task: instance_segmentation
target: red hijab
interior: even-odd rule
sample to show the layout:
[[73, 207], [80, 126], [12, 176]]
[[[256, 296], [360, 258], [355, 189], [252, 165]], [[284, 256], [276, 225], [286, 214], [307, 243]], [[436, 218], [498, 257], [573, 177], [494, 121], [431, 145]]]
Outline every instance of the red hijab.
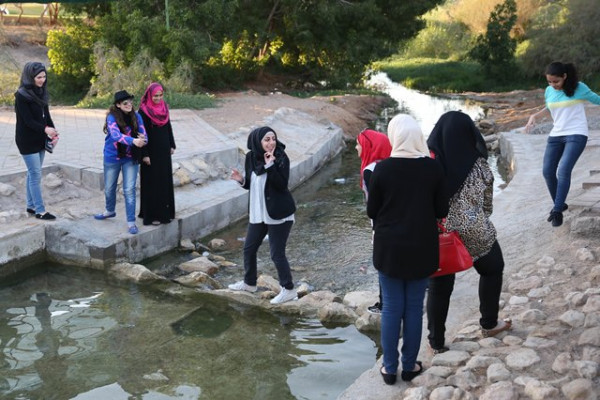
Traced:
[[152, 98], [158, 91], [162, 91], [164, 93], [163, 87], [155, 82], [149, 85], [141, 99], [140, 108], [150, 119], [154, 125], [163, 126], [169, 121], [169, 112], [167, 104], [162, 99], [157, 105], [153, 102]]
[[361, 145], [362, 149], [360, 157], [361, 161], [360, 175], [361, 175], [360, 183], [361, 189], [363, 184], [363, 172], [366, 167], [373, 162], [380, 161], [389, 157], [392, 149], [390, 142], [387, 135], [377, 131], [366, 129], [359, 134], [357, 138], [358, 143]]

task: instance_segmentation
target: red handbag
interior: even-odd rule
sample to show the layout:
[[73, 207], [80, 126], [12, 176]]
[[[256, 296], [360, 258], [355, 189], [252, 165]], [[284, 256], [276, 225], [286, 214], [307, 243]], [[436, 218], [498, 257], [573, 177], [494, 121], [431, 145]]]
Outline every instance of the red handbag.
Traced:
[[435, 277], [445, 275], [452, 274], [464, 271], [474, 266], [472, 258], [461, 239], [457, 231], [448, 231], [446, 228], [444, 219], [443, 223], [437, 223], [440, 230], [439, 237], [439, 269], [430, 277]]

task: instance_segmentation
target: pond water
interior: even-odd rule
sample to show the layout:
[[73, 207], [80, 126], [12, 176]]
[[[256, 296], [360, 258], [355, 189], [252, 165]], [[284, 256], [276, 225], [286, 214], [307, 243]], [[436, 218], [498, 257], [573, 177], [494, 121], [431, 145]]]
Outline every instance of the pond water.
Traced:
[[206, 295], [192, 301], [182, 301], [132, 285], [121, 286], [109, 281], [105, 274], [48, 264], [33, 277], [14, 285], [0, 289], [0, 399], [103, 399], [119, 400], [140, 399], [333, 399], [375, 362], [376, 347], [372, 341], [352, 327], [325, 328], [318, 321], [292, 318]]
[[[289, 317], [205, 294], [192, 301], [184, 301], [136, 286], [117, 284], [98, 271], [43, 264], [29, 278], [0, 289], [0, 399], [145, 399], [334, 399], [363, 372], [372, 367], [379, 355], [378, 337], [368, 338], [353, 327], [325, 327], [316, 320]], [[362, 193], [358, 185], [360, 164], [352, 142], [341, 154], [322, 168], [312, 179], [294, 190], [298, 208], [287, 250], [295, 282], [305, 281], [316, 290], [330, 290], [342, 295], [351, 290], [377, 290], [377, 273], [371, 265], [370, 225], [366, 215]], [[224, 238], [228, 245], [221, 255], [241, 266], [222, 269], [217, 278], [226, 285], [243, 277], [242, 249], [247, 219], [203, 239], [204, 244], [213, 237]], [[417, 101], [395, 99], [418, 119], [427, 133], [444, 111], [467, 108], [463, 101], [443, 99], [444, 108], [433, 112], [433, 106], [423, 104], [412, 110]], [[144, 263], [148, 268], [164, 275], [177, 274], [177, 265], [191, 257], [189, 253], [174, 251]], [[259, 272], [276, 276], [266, 243], [259, 251]], [[378, 130], [385, 130], [386, 118], [396, 113], [398, 109], [385, 111]], [[500, 174], [496, 173], [498, 191], [503, 181]], [[415, 115], [424, 108], [424, 116]], [[417, 98], [425, 95], [412, 91]]]

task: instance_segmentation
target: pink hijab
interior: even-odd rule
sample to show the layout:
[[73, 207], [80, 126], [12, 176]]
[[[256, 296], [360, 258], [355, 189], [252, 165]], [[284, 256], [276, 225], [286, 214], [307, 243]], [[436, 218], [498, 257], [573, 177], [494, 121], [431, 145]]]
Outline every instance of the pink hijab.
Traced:
[[162, 99], [157, 105], [153, 102], [152, 98], [156, 92], [161, 91], [164, 93], [163, 87], [158, 83], [154, 82], [149, 85], [141, 99], [140, 108], [150, 119], [154, 125], [163, 126], [169, 121], [169, 112], [167, 104]]

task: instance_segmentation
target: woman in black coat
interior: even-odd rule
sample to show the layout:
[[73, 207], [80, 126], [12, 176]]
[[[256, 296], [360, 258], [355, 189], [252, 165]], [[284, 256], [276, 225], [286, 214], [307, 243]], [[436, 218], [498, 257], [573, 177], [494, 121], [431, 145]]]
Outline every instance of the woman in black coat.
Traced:
[[244, 280], [235, 283], [228, 286], [232, 290], [255, 292], [257, 279], [257, 252], [267, 233], [271, 252], [271, 257], [277, 269], [281, 290], [279, 294], [270, 301], [273, 305], [297, 299], [297, 293], [293, 283], [290, 267], [285, 252], [286, 244], [294, 221], [295, 203], [288, 188], [290, 161], [284, 150], [286, 146], [278, 140], [275, 132], [269, 127], [262, 127], [254, 130], [249, 135], [247, 145], [250, 151], [246, 154], [245, 163], [245, 172], [244, 176], [236, 169], [232, 170], [231, 178], [241, 184], [243, 188], [249, 190], [249, 223], [244, 248], [244, 265], [245, 273]]
[[42, 168], [48, 139], [52, 140], [50, 146], [54, 146], [58, 140], [58, 133], [55, 128], [49, 112], [46, 71], [44, 64], [37, 62], [28, 62], [23, 69], [20, 86], [15, 94], [16, 132], [15, 138], [17, 146], [27, 167], [26, 192], [26, 211], [37, 218], [44, 220], [54, 220], [56, 216], [46, 212], [42, 194], [41, 180], [42, 176]]
[[373, 263], [378, 272], [383, 301], [381, 324], [381, 341], [383, 349], [383, 364], [380, 371], [386, 384], [395, 384], [399, 363], [398, 342], [402, 331], [402, 380], [410, 381], [424, 370], [417, 358], [421, 342], [423, 303], [429, 275], [437, 270], [439, 263], [439, 245], [436, 219], [447, 216], [448, 208], [443, 172], [439, 164], [430, 158], [426, 142], [416, 121], [407, 114], [398, 114], [388, 124], [388, 134], [392, 147], [391, 157], [379, 162], [371, 175], [367, 211], [374, 224]]

